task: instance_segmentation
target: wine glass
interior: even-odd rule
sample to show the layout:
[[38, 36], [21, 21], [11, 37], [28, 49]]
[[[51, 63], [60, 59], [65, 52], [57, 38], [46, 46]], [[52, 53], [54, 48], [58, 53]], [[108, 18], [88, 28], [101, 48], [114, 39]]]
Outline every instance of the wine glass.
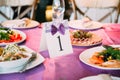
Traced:
[[65, 5], [64, 0], [53, 0], [52, 11], [52, 17], [53, 21], [56, 21], [63, 20], [65, 8]]

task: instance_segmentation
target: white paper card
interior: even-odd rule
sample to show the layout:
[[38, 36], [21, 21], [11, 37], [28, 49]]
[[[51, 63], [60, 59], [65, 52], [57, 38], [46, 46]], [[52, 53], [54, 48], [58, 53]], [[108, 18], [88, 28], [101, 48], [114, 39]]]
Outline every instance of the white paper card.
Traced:
[[[47, 46], [46, 37], [45, 31], [45, 27], [43, 27], [42, 32], [40, 44], [40, 51], [42, 51], [47, 50]], [[41, 24], [44, 26], [45, 26], [45, 24]]]
[[[68, 25], [68, 21], [63, 21], [59, 23], [50, 22], [46, 23], [44, 23], [44, 25], [45, 31], [44, 29], [45, 33], [45, 36], [43, 37], [46, 37], [47, 49], [48, 47], [49, 54], [51, 58], [64, 55], [68, 54], [73, 53], [72, 46], [71, 44], [69, 30]], [[60, 26], [61, 23], [64, 27], [65, 31], [64, 35], [63, 33], [62, 35], [59, 30], [53, 35], [52, 36], [51, 28], [52, 30], [51, 26], [53, 25], [58, 29]]]

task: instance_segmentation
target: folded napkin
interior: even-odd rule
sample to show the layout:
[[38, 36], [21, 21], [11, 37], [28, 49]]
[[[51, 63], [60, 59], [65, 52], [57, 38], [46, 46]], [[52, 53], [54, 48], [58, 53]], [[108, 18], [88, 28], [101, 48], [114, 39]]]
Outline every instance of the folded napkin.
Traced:
[[100, 75], [90, 76], [86, 77], [79, 80], [112, 80], [111, 76], [107, 74], [98, 74]]
[[120, 44], [120, 24], [106, 24], [108, 25], [104, 25], [103, 28], [106, 33], [109, 37], [114, 43], [115, 44]]

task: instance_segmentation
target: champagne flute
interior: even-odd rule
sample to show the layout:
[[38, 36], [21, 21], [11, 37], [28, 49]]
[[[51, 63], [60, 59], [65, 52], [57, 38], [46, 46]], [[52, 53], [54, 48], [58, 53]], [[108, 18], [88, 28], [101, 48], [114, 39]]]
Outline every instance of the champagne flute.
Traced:
[[64, 0], [53, 0], [52, 13], [52, 17], [53, 21], [58, 21], [63, 20], [65, 8], [65, 5]]

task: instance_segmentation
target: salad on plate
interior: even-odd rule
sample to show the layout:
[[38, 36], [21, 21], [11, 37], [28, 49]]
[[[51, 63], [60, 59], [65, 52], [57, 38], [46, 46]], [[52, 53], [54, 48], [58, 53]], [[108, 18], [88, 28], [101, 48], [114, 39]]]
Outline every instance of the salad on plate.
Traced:
[[1, 46], [11, 43], [19, 43], [23, 42], [26, 38], [26, 34], [24, 32], [17, 30], [8, 28], [0, 27], [0, 46]]

